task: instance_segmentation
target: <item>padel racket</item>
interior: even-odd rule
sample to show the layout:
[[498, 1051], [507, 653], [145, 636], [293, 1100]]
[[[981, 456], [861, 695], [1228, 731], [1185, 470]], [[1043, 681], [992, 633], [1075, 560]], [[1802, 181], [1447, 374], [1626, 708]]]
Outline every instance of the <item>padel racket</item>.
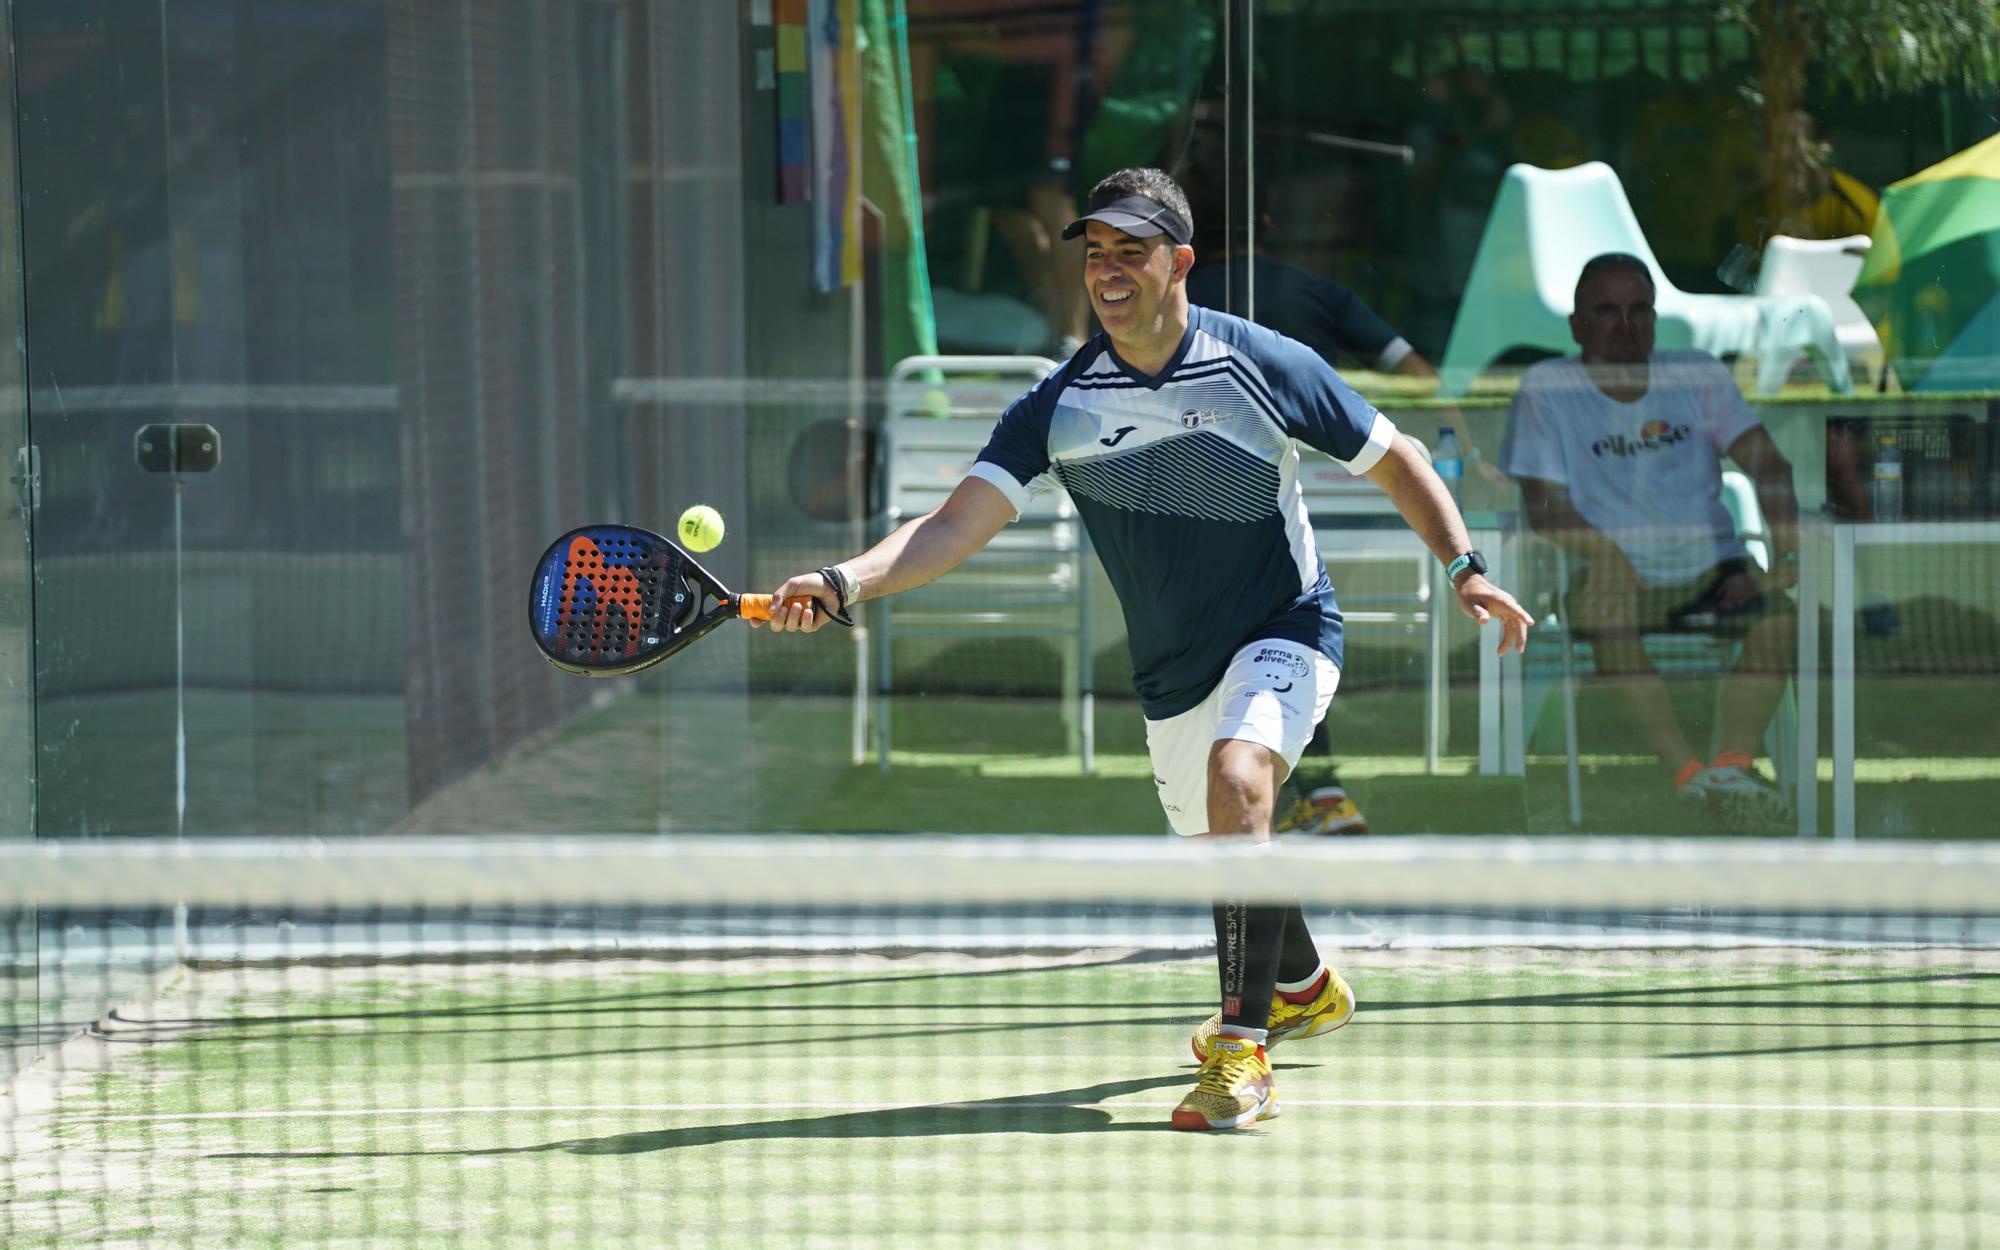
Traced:
[[[733, 593], [675, 542], [650, 531], [622, 525], [597, 525], [574, 530], [557, 540], [538, 562], [531, 587], [530, 622], [535, 641], [545, 657], [564, 671], [587, 676], [614, 676], [636, 672], [670, 657], [729, 619], [770, 620], [771, 595]], [[832, 618], [851, 627], [853, 620], [842, 612]]]

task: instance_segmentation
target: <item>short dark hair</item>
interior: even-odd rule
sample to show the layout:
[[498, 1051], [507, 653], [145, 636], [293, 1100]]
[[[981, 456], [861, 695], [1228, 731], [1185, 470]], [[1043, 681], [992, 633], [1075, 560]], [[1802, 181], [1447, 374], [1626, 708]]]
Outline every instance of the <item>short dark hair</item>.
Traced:
[[1196, 223], [1187, 195], [1174, 178], [1162, 170], [1151, 167], [1128, 167], [1114, 172], [1098, 182], [1090, 192], [1089, 203], [1104, 203], [1126, 194], [1143, 195], [1170, 209], [1181, 217], [1192, 233]]
[[1607, 252], [1595, 256], [1585, 263], [1579, 275], [1573, 294], [1573, 305], [1580, 311], [1583, 288], [1593, 278], [1603, 273], [1618, 272], [1633, 272], [1645, 278], [1650, 291], [1657, 295], [1657, 287], [1650, 269], [1642, 259], [1630, 253], [1618, 252]]

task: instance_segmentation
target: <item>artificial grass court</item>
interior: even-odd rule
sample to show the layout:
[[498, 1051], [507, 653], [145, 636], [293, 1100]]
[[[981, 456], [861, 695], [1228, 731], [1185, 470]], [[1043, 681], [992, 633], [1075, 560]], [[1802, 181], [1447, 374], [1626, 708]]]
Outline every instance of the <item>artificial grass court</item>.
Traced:
[[1169, 1130], [1166, 1115], [1195, 1078], [1186, 1035], [1213, 1002], [1213, 962], [1104, 949], [1043, 958], [999, 955], [182, 968], [101, 1041], [80, 1041], [10, 1089], [1, 1122], [0, 1243], [10, 1246], [777, 1246], [1193, 1245], [1234, 1237], [1252, 1220], [1259, 1246], [1968, 1246], [2000, 1242], [1991, 1178], [2000, 1143], [2000, 962], [1989, 951], [1492, 950], [1357, 953], [1341, 961], [1362, 1002], [1349, 1028], [1274, 1051], [1283, 1116], [1246, 1132], [1195, 1135]]

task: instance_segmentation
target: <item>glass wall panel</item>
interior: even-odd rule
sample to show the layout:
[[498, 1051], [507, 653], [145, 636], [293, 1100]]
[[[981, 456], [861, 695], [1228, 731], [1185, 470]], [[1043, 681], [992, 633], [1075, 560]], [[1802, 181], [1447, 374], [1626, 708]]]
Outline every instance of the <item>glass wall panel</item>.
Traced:
[[[1050, 517], [1050, 564], [961, 577], [941, 599], [865, 610], [860, 630], [785, 641], [731, 627], [680, 662], [623, 681], [584, 682], [544, 665], [519, 626], [525, 569], [556, 534], [601, 519], [666, 529], [695, 502], [721, 510], [729, 536], [705, 561], [728, 585], [763, 588], [867, 546], [958, 469], [898, 453], [914, 429], [973, 442], [1012, 398], [1098, 330], [1064, 226], [1105, 173], [1150, 164], [1178, 177], [1193, 202], [1197, 299], [1301, 337], [1434, 456], [1450, 427], [1474, 538], [1548, 626], [1524, 663], [1494, 659], [1379, 491], [1310, 456], [1300, 465], [1313, 525], [1348, 622], [1341, 695], [1294, 782], [1300, 798], [1337, 786], [1381, 830], [1731, 827], [1728, 795], [1676, 807], [1675, 773], [1738, 746], [1785, 795], [1770, 829], [1963, 832], [1999, 745], [1952, 701], [1987, 678], [1995, 478], [1984, 289], [1964, 275], [1983, 235], [1922, 237], [1924, 186], [1978, 182], [1994, 91], [1917, 22], [1937, 67], [1890, 76], [1835, 28], [1808, 45], [1664, 4], [1453, 13], [1322, 0], [1018, 4], [992, 0], [856, 0], [805, 24], [792, 6], [678, 10], [657, 0], [420, 4], [391, 0], [182, 0], [153, 8], [24, 0], [16, 4], [27, 415], [39, 485], [31, 620], [12, 654], [36, 693], [8, 705], [35, 760], [3, 771], [46, 835], [497, 829], [1158, 829], [1123, 612], [1072, 516]], [[1756, 569], [1734, 588], [1819, 621], [1779, 647], [1776, 731], [1712, 733], [1714, 681], [1743, 644], [1682, 641], [1665, 689], [1605, 674], [1650, 662], [1569, 631], [1563, 605], [1586, 562], [1559, 541], [1516, 448], [1529, 368], [1579, 351], [1568, 317], [1582, 249], [1640, 254], [1656, 297], [1655, 345], [1699, 363], [1724, 409], [1700, 511]], [[1784, 108], [1760, 90], [1804, 66]]]
[[[21, 257], [12, 111], [0, 126], [0, 344], [7, 345], [0, 352], [0, 457], [7, 464], [7, 488], [0, 495], [0, 839], [27, 839], [34, 835], [34, 778], [35, 756], [32, 639], [32, 589], [29, 548], [36, 481], [26, 422], [27, 406], [21, 332]], [[0, 1083], [38, 1047], [37, 971], [33, 917], [0, 908]], [[12, 101], [15, 87], [13, 48], [0, 48], [0, 98]]]
[[345, 831], [392, 819], [403, 798], [399, 471], [382, 8], [370, 5], [185, 3], [153, 8], [27, 3], [14, 9], [19, 37], [34, 429], [45, 472], [37, 554], [42, 833]]
[[[2000, 391], [2000, 343], [1987, 324], [1994, 214], [1983, 209], [1996, 155], [1995, 19], [1985, 5], [1883, 6], [1906, 35], [1891, 52], [1863, 16], [1781, 4], [1728, 13], [1668, 3], [1386, 7], [1348, 0], [1262, 1], [1253, 27], [1257, 229], [1257, 319], [1297, 320], [1307, 291], [1349, 328], [1326, 353], [1347, 378], [1433, 451], [1448, 426], [1464, 466], [1462, 501], [1476, 538], [1505, 557], [1503, 581], [1544, 619], [1522, 665], [1484, 660], [1465, 621], [1450, 631], [1448, 771], [1478, 774], [1435, 783], [1409, 777], [1413, 665], [1358, 637], [1332, 718], [1332, 750], [1300, 771], [1335, 769], [1377, 828], [1968, 835], [1991, 828], [1981, 813], [2000, 787], [2000, 732], [1982, 711], [1991, 679], [1999, 474], [1991, 397]], [[1596, 341], [1572, 315], [1585, 260], [1625, 252], [1648, 303], [1642, 340]], [[1394, 744], [1381, 760], [1342, 741]], [[1743, 769], [1712, 767], [1732, 751], [1752, 758]], [[1622, 381], [1605, 362], [1636, 361]]]
[[[539, 659], [520, 624], [532, 559], [563, 529], [592, 520], [640, 520], [662, 528], [697, 495], [723, 508], [749, 537], [744, 486], [743, 60], [740, 16], [713, 9], [661, 32], [662, 4], [178, 0], [165, 6], [17, 5], [35, 443], [44, 467], [35, 633], [42, 833], [336, 833], [400, 828], [655, 828], [704, 818], [671, 809], [710, 800], [739, 824], [747, 781], [684, 783], [662, 768], [683, 725], [742, 759], [743, 638], [718, 639], [708, 653], [739, 711], [666, 717], [659, 699], [692, 672], [662, 675], [649, 698], [564, 677]], [[651, 709], [620, 740], [646, 745], [598, 788], [611, 804], [534, 777], [489, 804], [467, 799], [477, 772], [592, 705], [592, 699]], [[741, 541], [717, 563], [741, 583]], [[697, 400], [660, 383], [696, 377]], [[798, 332], [779, 314], [774, 338]]]
[[[139, 13], [118, 5], [18, 5], [34, 428], [45, 468], [35, 654], [44, 834], [550, 829], [1158, 827], [1128, 694], [1120, 618], [1087, 556], [1058, 591], [1067, 637], [928, 637], [906, 619], [793, 646], [730, 628], [704, 641], [698, 658], [619, 682], [581, 682], [542, 663], [519, 627], [525, 572], [556, 534], [596, 520], [665, 528], [698, 501], [728, 517], [728, 541], [703, 560], [730, 586], [765, 587], [879, 538], [893, 513], [881, 432], [896, 406], [961, 385], [902, 362], [943, 353], [1029, 359], [1004, 400], [1091, 332], [1074, 247], [1054, 238], [1094, 179], [1124, 163], [1179, 163], [1222, 114], [1224, 13], [1213, 3], [1034, 7], [876, 0], [827, 8], [839, 21], [798, 25], [794, 6], [682, 10], [650, 0], [618, 4], [187, 0]], [[1082, 744], [1102, 722], [1106, 764], [1122, 781], [1105, 788], [1083, 775]], [[114, 623], [96, 596], [114, 578], [127, 602]], [[1011, 806], [1050, 774], [1052, 802]], [[885, 765], [909, 784], [870, 785]]]

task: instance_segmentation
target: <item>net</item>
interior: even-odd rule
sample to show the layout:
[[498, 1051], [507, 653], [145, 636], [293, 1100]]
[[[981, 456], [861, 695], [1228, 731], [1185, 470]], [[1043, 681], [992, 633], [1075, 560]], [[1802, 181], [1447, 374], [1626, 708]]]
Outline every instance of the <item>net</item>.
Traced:
[[[2000, 1150], [2000, 846], [1617, 840], [1323, 839], [1256, 850], [1155, 839], [679, 838], [30, 843], [0, 848], [1, 1027], [10, 1064], [0, 1108], [0, 1245], [41, 1246], [1005, 1246], [1031, 1244], [1483, 1246], [1967, 1246], [2000, 1242], [1990, 1176]], [[1168, 1115], [1197, 1079], [1188, 1037], [1217, 1001], [1210, 899], [1301, 900], [1319, 946], [1360, 998], [1352, 1026], [1272, 1048], [1282, 1117], [1233, 1134], [1172, 1132]]]

